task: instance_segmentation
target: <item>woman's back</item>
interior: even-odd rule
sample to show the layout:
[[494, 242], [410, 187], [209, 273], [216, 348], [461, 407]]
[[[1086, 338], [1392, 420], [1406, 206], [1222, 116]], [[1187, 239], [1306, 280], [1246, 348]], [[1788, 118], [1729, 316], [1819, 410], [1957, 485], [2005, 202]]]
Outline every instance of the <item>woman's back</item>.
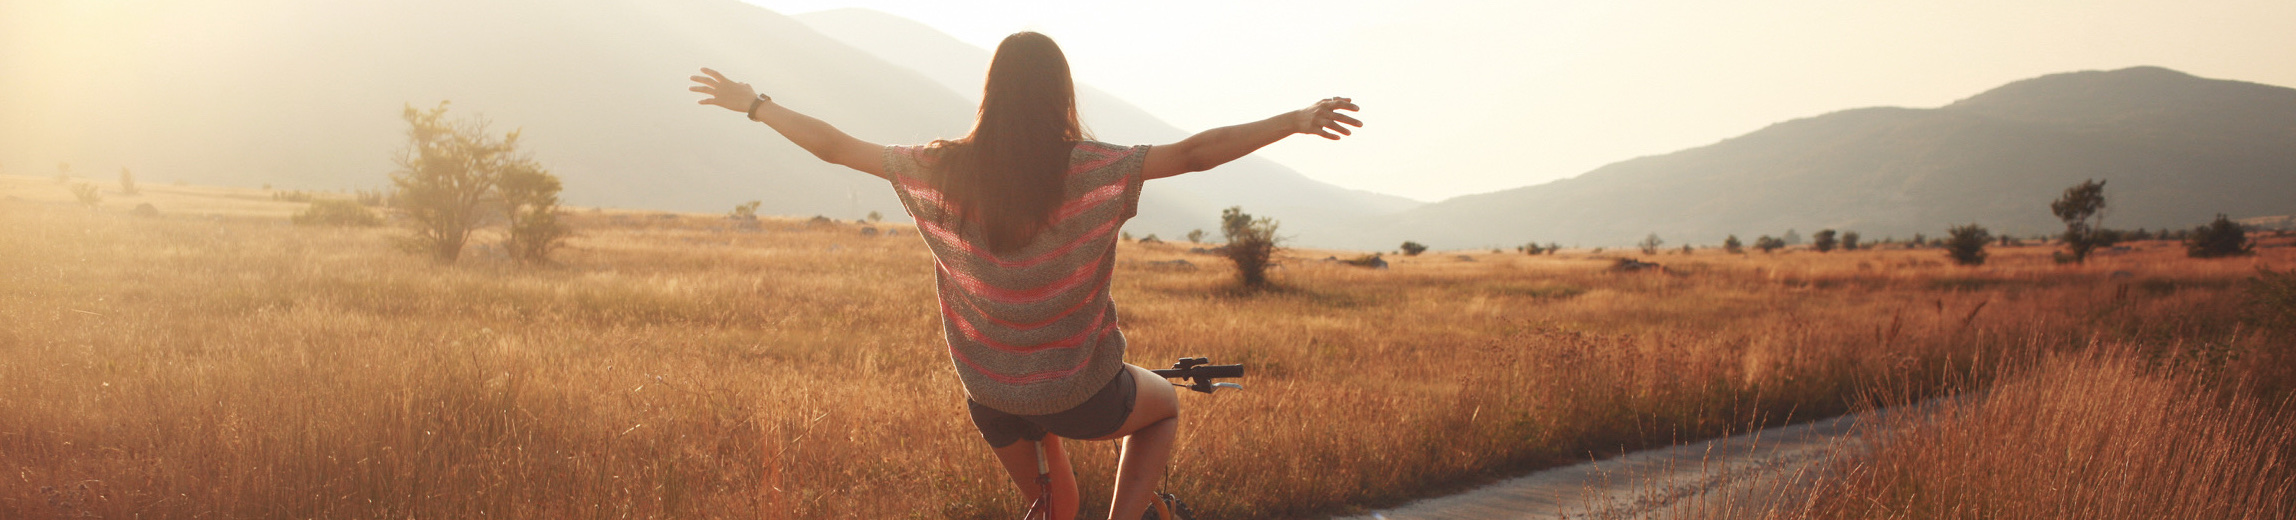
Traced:
[[1125, 147], [1085, 140], [1072, 147], [1061, 200], [1042, 230], [1024, 246], [1001, 252], [992, 250], [980, 226], [955, 217], [954, 208], [934, 186], [944, 148], [891, 146], [885, 152], [885, 172], [936, 258], [937, 287], [951, 358], [972, 400], [1012, 414], [1037, 415], [1066, 410], [1086, 400], [1123, 367], [1124, 342], [1109, 291], [1119, 227], [1136, 213], [1147, 146]]

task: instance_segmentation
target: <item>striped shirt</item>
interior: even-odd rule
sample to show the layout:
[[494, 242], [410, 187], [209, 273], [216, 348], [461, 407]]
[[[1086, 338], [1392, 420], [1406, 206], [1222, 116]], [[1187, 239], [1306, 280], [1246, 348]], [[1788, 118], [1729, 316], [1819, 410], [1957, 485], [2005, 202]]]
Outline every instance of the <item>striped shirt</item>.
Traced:
[[1147, 146], [1128, 147], [1085, 141], [1072, 149], [1063, 201], [1046, 227], [1023, 248], [999, 254], [991, 251], [977, 226], [957, 224], [933, 183], [935, 153], [925, 147], [893, 146], [885, 149], [885, 169], [907, 212], [916, 220], [920, 234], [935, 256], [938, 298], [950, 357], [970, 398], [987, 407], [1014, 414], [1039, 415], [1067, 410], [1084, 402], [1122, 369], [1126, 345], [1109, 292], [1119, 227], [1136, 213]]

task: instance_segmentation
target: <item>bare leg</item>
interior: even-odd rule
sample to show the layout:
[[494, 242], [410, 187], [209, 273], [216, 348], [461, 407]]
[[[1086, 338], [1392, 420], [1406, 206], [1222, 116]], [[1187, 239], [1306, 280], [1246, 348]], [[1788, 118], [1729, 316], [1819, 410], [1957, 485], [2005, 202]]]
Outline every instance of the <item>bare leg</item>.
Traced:
[[1137, 366], [1126, 366], [1135, 372], [1135, 381], [1139, 386], [1132, 414], [1118, 432], [1102, 439], [1125, 436], [1109, 518], [1125, 520], [1139, 518], [1151, 504], [1152, 493], [1159, 488], [1167, 470], [1176, 439], [1179, 424], [1177, 395], [1169, 381]]
[[[1073, 520], [1079, 510], [1079, 493], [1070, 461], [1057, 436], [1047, 435], [1042, 441], [1050, 470], [1051, 501], [1049, 520]], [[1022, 493], [1025, 503], [1032, 503], [1043, 491], [1038, 488], [1039, 467], [1036, 451], [1037, 442], [1024, 439], [1004, 447], [993, 450]]]

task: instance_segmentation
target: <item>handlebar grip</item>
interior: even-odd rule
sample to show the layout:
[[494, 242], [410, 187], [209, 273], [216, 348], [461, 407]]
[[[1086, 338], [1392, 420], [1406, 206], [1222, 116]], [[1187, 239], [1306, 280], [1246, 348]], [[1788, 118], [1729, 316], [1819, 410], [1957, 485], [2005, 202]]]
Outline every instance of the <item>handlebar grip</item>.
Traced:
[[1244, 365], [1204, 365], [1193, 367], [1193, 375], [1209, 378], [1239, 378], [1244, 376]]

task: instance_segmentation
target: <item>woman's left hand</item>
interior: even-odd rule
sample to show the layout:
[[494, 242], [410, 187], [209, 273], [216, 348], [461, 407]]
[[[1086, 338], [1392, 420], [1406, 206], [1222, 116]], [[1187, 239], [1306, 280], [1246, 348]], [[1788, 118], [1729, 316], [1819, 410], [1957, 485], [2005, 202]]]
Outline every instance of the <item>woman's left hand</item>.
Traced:
[[1361, 121], [1343, 114], [1338, 114], [1338, 110], [1357, 111], [1361, 109], [1348, 97], [1334, 97], [1321, 100], [1307, 108], [1294, 112], [1293, 132], [1316, 135], [1332, 140], [1339, 140], [1343, 136], [1352, 134], [1349, 126], [1362, 127]]
[[713, 96], [699, 102], [704, 105], [715, 105], [737, 112], [747, 113], [758, 98], [756, 92], [749, 84], [736, 82], [709, 68], [700, 69], [706, 76], [697, 75], [689, 78], [702, 85], [689, 88], [689, 90]]

